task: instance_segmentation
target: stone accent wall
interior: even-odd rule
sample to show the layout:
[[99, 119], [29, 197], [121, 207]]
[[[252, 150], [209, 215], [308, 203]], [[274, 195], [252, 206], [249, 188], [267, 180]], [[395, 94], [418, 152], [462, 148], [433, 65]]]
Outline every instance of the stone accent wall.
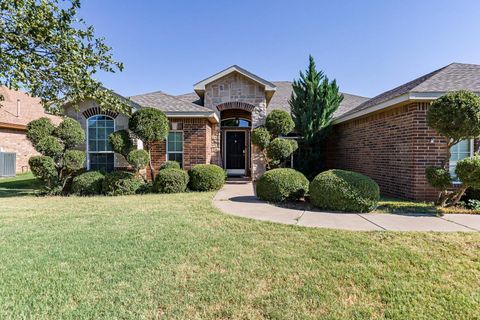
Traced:
[[426, 113], [428, 109], [429, 103], [411, 103], [404, 106], [400, 106], [346, 122], [334, 126], [327, 143], [327, 167], [350, 170], [362, 173], [372, 178], [379, 184], [383, 195], [408, 199], [421, 200], [434, 200], [438, 192], [428, 185], [425, 176], [425, 169], [429, 166], [439, 166], [442, 158], [446, 155], [446, 142], [437, 135], [435, 131], [429, 128], [426, 123]]

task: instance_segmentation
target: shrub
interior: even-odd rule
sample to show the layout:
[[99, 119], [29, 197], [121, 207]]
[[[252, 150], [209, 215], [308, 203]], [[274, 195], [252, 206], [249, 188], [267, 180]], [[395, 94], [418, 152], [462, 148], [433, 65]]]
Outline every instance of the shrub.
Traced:
[[149, 156], [148, 152], [144, 150], [139, 149], [137, 150], [133, 150], [128, 154], [127, 159], [128, 162], [134, 169], [137, 172], [146, 167], [149, 161]]
[[35, 146], [35, 148], [38, 152], [42, 154], [53, 158], [57, 158], [61, 155], [64, 150], [64, 144], [57, 138], [53, 136], [46, 136], [48, 137], [41, 138]]
[[320, 208], [329, 210], [351, 212], [370, 212], [376, 208], [380, 197], [378, 184], [370, 178], [359, 173], [334, 169], [318, 174], [310, 184], [310, 200], [313, 205]]
[[301, 172], [288, 168], [281, 168], [268, 171], [259, 178], [257, 182], [256, 189], [257, 197], [265, 201], [278, 202], [297, 200], [304, 196], [308, 191], [309, 185], [309, 181]]
[[181, 169], [180, 166], [180, 164], [176, 161], [166, 161], [162, 163], [159, 169], [159, 170], [168, 169]]
[[464, 187], [480, 188], [480, 155], [475, 155], [475, 156], [463, 159], [457, 162], [456, 170], [455, 171], [458, 177], [462, 183]]
[[111, 196], [124, 195], [128, 195], [135, 194], [138, 189], [142, 186], [143, 182], [137, 178], [132, 173], [121, 171], [114, 171], [114, 172], [107, 174], [102, 184], [102, 190], [104, 194]]
[[133, 142], [130, 136], [130, 133], [126, 130], [120, 130], [114, 132], [110, 134], [108, 138], [114, 152], [118, 153], [122, 155], [123, 155], [126, 159], [128, 155], [133, 149]]
[[105, 177], [104, 174], [98, 171], [90, 171], [81, 174], [73, 179], [72, 186], [72, 191], [74, 194], [83, 196], [100, 194], [102, 191], [102, 185]]
[[253, 130], [251, 136], [252, 143], [257, 146], [263, 149], [267, 148], [269, 144], [271, 139], [271, 135], [265, 127], [260, 127]]
[[449, 171], [443, 168], [439, 167], [428, 167], [426, 170], [426, 176], [427, 180], [431, 186], [437, 189], [443, 190], [446, 189], [451, 186], [451, 177]]
[[280, 138], [276, 138], [271, 141], [267, 148], [267, 155], [270, 159], [274, 160], [274, 164], [277, 164], [283, 161], [291, 155], [298, 147], [296, 141], [289, 139]]
[[26, 137], [31, 141], [34, 146], [44, 137], [51, 136], [54, 130], [54, 126], [48, 118], [43, 117], [32, 121], [28, 123]]
[[156, 177], [153, 188], [155, 192], [164, 193], [176, 193], [185, 192], [187, 188], [189, 179], [188, 173], [183, 170], [179, 169], [171, 169], [164, 169], [159, 171]]
[[85, 152], [77, 150], [67, 150], [64, 155], [63, 160], [63, 166], [67, 169], [72, 171], [76, 171], [82, 169], [86, 160], [86, 156]]
[[70, 118], [65, 118], [54, 130], [54, 135], [63, 141], [66, 148], [72, 148], [84, 142], [85, 140], [85, 134], [79, 122], [75, 120]]
[[47, 183], [48, 186], [51, 186], [54, 181], [58, 178], [58, 174], [56, 169], [55, 162], [51, 157], [47, 156], [34, 156], [29, 159], [28, 164], [29, 162], [30, 169], [34, 175], [34, 176]]
[[275, 136], [285, 135], [291, 132], [295, 128], [295, 124], [292, 118], [288, 112], [281, 110], [273, 110], [267, 117], [265, 123], [266, 127], [271, 134]]
[[219, 190], [223, 186], [226, 177], [225, 172], [222, 168], [216, 165], [210, 164], [200, 164], [195, 166], [189, 170], [190, 184], [190, 188], [195, 191], [210, 191]]

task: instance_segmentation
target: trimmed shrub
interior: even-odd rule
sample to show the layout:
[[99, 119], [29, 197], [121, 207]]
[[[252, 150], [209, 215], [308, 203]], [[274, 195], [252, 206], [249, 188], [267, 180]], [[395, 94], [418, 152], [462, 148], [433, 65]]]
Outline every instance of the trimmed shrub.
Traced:
[[197, 191], [210, 191], [219, 190], [223, 185], [225, 181], [226, 175], [224, 170], [220, 167], [216, 165], [212, 164], [199, 164], [190, 169], [188, 173], [190, 178], [190, 189]]
[[132, 150], [128, 155], [127, 160], [128, 162], [134, 169], [137, 172], [146, 167], [149, 162], [149, 156], [148, 152], [144, 150], [139, 149], [137, 150]]
[[113, 151], [122, 155], [125, 157], [127, 157], [129, 153], [133, 150], [133, 142], [130, 136], [130, 133], [126, 130], [121, 130], [111, 133], [108, 137], [108, 139], [112, 147]]
[[64, 149], [64, 144], [57, 138], [53, 136], [47, 136], [45, 137], [40, 139], [36, 145], [35, 144], [35, 149], [40, 153], [47, 156], [54, 158], [57, 158], [63, 153]]
[[129, 129], [140, 139], [145, 143], [149, 142], [158, 141], [163, 141], [167, 137], [169, 129], [169, 123], [168, 119], [165, 114], [161, 111], [157, 109], [151, 108], [142, 108], [131, 115], [129, 122]]
[[163, 162], [160, 167], [159, 170], [170, 169], [181, 169], [180, 166], [180, 164], [176, 161], [165, 161], [167, 162]]
[[265, 201], [278, 202], [292, 201], [297, 200], [304, 196], [308, 191], [309, 185], [309, 181], [301, 172], [288, 168], [279, 168], [268, 171], [259, 178], [257, 182], [256, 189], [257, 197]]
[[72, 171], [76, 171], [82, 169], [86, 160], [86, 156], [85, 152], [78, 150], [69, 150], [65, 152], [63, 160], [63, 166], [67, 169]]
[[29, 159], [28, 164], [29, 162], [30, 169], [34, 175], [34, 176], [38, 178], [47, 184], [47, 185], [59, 177], [56, 169], [55, 162], [51, 157], [47, 156], [34, 156]]
[[455, 172], [460, 180], [464, 186], [469, 187], [476, 188], [476, 189], [480, 188], [480, 155], [476, 155], [459, 161], [458, 160]]
[[135, 194], [140, 187], [142, 186], [143, 182], [136, 177], [132, 173], [121, 171], [114, 171], [114, 172], [106, 174], [104, 180], [102, 184], [102, 190], [104, 194], [111, 196], [124, 195], [128, 195]]
[[176, 193], [185, 192], [187, 188], [189, 179], [188, 173], [183, 170], [179, 169], [168, 168], [170, 169], [164, 169], [159, 171], [157, 175], [153, 187], [153, 191], [161, 193]]
[[428, 167], [426, 170], [426, 176], [427, 180], [431, 186], [435, 188], [440, 190], [444, 190], [450, 187], [452, 182], [451, 181], [451, 177], [449, 171], [444, 168], [440, 167]]
[[90, 171], [81, 174], [73, 179], [72, 185], [71, 189], [74, 194], [82, 196], [95, 195], [102, 193], [102, 185], [105, 177], [104, 174], [98, 171]]
[[354, 172], [335, 169], [318, 174], [310, 184], [309, 190], [311, 203], [315, 206], [323, 209], [348, 212], [369, 212], [373, 210], [377, 207], [380, 196], [379, 187], [377, 183], [367, 176]]
[[51, 136], [55, 128], [49, 118], [43, 117], [32, 121], [28, 123], [26, 137], [31, 141], [34, 146], [44, 137]]
[[267, 148], [269, 144], [271, 139], [271, 135], [265, 127], [260, 127], [253, 130], [251, 136], [252, 143], [257, 146], [263, 149]]
[[276, 138], [271, 141], [267, 148], [267, 156], [275, 162], [282, 162], [287, 158], [298, 148], [298, 144], [294, 140], [281, 138]]
[[85, 134], [79, 122], [75, 120], [70, 118], [65, 118], [54, 130], [54, 135], [63, 141], [64, 145], [68, 148], [72, 148], [84, 142], [85, 140]]
[[295, 124], [292, 118], [288, 112], [281, 110], [274, 110], [268, 114], [265, 123], [265, 125], [269, 132], [274, 136], [285, 135], [291, 132], [295, 128]]

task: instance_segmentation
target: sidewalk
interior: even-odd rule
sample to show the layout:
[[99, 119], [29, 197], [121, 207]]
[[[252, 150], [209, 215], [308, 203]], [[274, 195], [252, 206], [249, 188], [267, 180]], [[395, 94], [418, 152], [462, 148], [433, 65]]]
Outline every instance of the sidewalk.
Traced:
[[227, 183], [215, 196], [213, 202], [216, 207], [228, 214], [265, 221], [311, 227], [318, 227], [347, 230], [364, 231], [386, 230], [391, 231], [428, 231], [451, 232], [457, 231], [470, 232], [480, 232], [480, 215], [451, 214], [440, 217], [421, 215], [376, 214], [337, 213], [281, 208], [259, 200], [255, 197], [252, 183]]

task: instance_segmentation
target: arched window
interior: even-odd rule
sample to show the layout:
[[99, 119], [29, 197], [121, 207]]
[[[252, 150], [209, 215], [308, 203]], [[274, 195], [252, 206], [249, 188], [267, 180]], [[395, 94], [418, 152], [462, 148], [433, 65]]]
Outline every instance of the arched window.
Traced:
[[96, 170], [106, 172], [110, 172], [114, 170], [114, 153], [107, 137], [115, 130], [115, 122], [111, 117], [104, 115], [96, 115], [87, 119], [87, 124], [88, 128], [87, 133], [87, 168], [90, 170]]
[[247, 128], [251, 127], [251, 121], [247, 119], [239, 118], [228, 118], [230, 119], [225, 119], [221, 121], [221, 126], [224, 127], [236, 127]]

